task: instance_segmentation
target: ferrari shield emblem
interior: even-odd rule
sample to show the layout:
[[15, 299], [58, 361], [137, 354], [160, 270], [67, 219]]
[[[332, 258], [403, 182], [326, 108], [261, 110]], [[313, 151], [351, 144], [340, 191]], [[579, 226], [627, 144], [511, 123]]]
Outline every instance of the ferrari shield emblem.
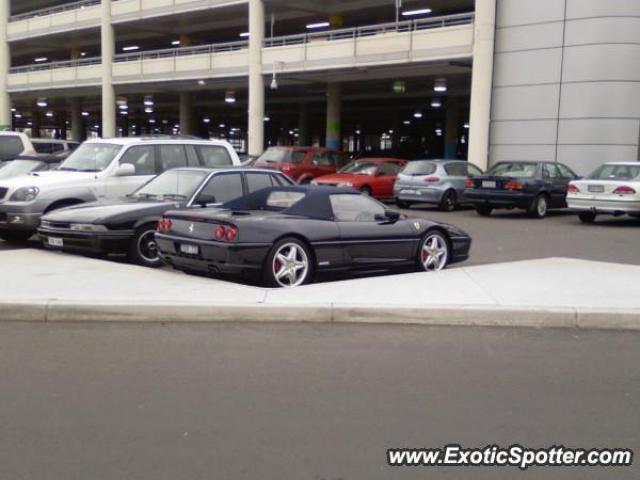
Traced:
[[188, 228], [189, 232], [192, 233], [194, 232], [194, 224], [190, 224], [190, 226]]
[[416, 231], [419, 231], [421, 227], [421, 226], [420, 222], [417, 221], [413, 223], [414, 229], [415, 227]]

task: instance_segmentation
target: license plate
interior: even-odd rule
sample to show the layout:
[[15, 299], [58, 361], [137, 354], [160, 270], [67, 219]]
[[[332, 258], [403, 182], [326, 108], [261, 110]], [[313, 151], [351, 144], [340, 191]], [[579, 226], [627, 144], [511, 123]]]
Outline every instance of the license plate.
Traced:
[[420, 193], [415, 190], [407, 189], [401, 190], [400, 194], [413, 195], [418, 194]]
[[598, 193], [603, 193], [604, 191], [604, 186], [600, 185], [590, 185], [588, 186], [588, 190], [589, 192]]
[[494, 190], [497, 186], [496, 182], [494, 181], [482, 181], [482, 187], [485, 188], [494, 188]]
[[63, 239], [60, 238], [48, 237], [48, 245], [54, 247], [59, 247], [59, 248], [63, 247], [64, 244]]
[[194, 245], [182, 244], [181, 243], [180, 249], [182, 253], [189, 255], [198, 255], [199, 253], [199, 247]]

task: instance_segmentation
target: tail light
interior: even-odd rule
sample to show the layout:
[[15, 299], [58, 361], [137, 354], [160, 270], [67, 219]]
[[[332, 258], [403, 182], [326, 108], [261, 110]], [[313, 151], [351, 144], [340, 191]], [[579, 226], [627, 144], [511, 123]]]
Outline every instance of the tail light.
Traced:
[[521, 182], [515, 181], [510, 181], [506, 183], [504, 188], [507, 190], [521, 190], [523, 189], [523, 185]]
[[157, 231], [161, 233], [167, 233], [171, 231], [172, 226], [172, 222], [170, 219], [162, 218], [164, 219], [160, 219], [157, 223]]
[[466, 179], [464, 183], [466, 189], [467, 188], [475, 188], [475, 182], [471, 179]]
[[628, 186], [624, 186], [624, 185], [617, 188], [613, 191], [614, 194], [627, 195], [637, 194], [636, 190]]
[[440, 178], [436, 176], [429, 176], [424, 178], [424, 181], [428, 183], [436, 183], [440, 181]]
[[224, 241], [231, 242], [235, 241], [238, 235], [238, 228], [232, 225], [230, 226], [218, 225], [214, 232], [214, 236], [217, 241]]
[[580, 192], [579, 188], [575, 185], [573, 184], [569, 184], [567, 187], [567, 192], [570, 193], [578, 193]]

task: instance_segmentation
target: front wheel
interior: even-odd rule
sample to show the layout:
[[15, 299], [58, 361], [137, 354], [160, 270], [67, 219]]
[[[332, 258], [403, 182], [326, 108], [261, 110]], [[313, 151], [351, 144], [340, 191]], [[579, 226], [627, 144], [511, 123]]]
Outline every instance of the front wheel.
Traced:
[[268, 254], [264, 270], [264, 283], [266, 287], [286, 288], [297, 287], [305, 284], [311, 281], [313, 272], [312, 257], [309, 248], [301, 241], [295, 238], [285, 238], [274, 245], [274, 246]]
[[585, 212], [581, 212], [577, 215], [582, 223], [590, 224], [594, 222], [596, 217], [596, 212], [587, 211]]
[[420, 245], [417, 261], [418, 270], [430, 272], [443, 270], [448, 264], [450, 256], [450, 250], [449, 243], [444, 234], [438, 231], [432, 231], [426, 235]]
[[157, 244], [155, 238], [155, 228], [150, 225], [146, 225], [136, 230], [135, 235], [131, 242], [128, 256], [131, 262], [145, 267], [156, 268], [160, 267], [162, 264], [159, 254]]
[[547, 213], [548, 209], [548, 199], [546, 195], [542, 194], [537, 195], [529, 207], [528, 212], [529, 216], [533, 218], [538, 218], [540, 219], [545, 217]]
[[439, 210], [447, 212], [454, 211], [457, 207], [457, 193], [453, 190], [447, 190], [443, 195], [439, 205]]

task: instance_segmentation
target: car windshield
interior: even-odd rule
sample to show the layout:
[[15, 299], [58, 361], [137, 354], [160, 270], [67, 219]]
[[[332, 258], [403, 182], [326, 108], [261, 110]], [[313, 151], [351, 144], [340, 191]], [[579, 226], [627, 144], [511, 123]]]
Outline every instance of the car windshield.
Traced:
[[144, 199], [171, 200], [186, 200], [192, 197], [206, 177], [209, 173], [202, 171], [176, 170], [169, 170], [154, 179], [139, 189], [131, 195], [133, 198]]
[[378, 169], [379, 165], [373, 162], [354, 161], [349, 164], [342, 169], [339, 173], [344, 173], [362, 175], [375, 175]]
[[640, 165], [614, 165], [610, 164], [601, 166], [597, 170], [587, 177], [588, 179], [597, 180], [616, 180], [627, 181], [640, 178]]
[[65, 171], [98, 172], [107, 168], [122, 148], [122, 146], [118, 145], [103, 143], [84, 143], [73, 152], [62, 164], [59, 169]]
[[407, 175], [411, 175], [415, 176], [422, 175], [429, 175], [433, 174], [436, 170], [436, 164], [430, 161], [413, 161], [408, 163], [401, 173]]
[[534, 162], [502, 162], [493, 166], [486, 174], [488, 176], [501, 176], [521, 178], [534, 178], [538, 169], [538, 164]]
[[34, 171], [46, 169], [46, 163], [35, 160], [15, 160], [7, 163], [4, 167], [0, 169], [0, 179], [3, 179], [27, 174]]
[[258, 162], [279, 163], [292, 163], [297, 164], [303, 161], [305, 157], [305, 152], [284, 148], [269, 148], [259, 157]]

